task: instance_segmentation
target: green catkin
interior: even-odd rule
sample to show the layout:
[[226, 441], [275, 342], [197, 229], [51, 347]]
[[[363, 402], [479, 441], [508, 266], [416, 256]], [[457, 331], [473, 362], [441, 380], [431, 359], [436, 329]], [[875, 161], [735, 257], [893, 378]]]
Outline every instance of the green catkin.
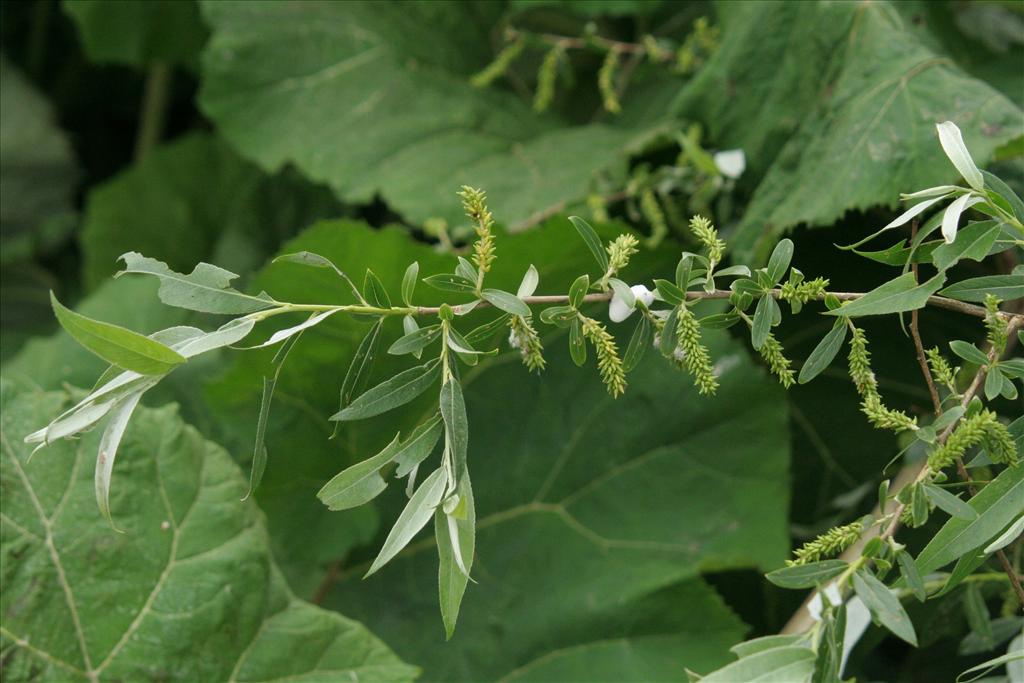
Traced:
[[772, 333], [769, 333], [763, 345], [759, 350], [761, 356], [767, 363], [772, 373], [776, 375], [782, 385], [788, 389], [795, 383], [794, 371], [790, 368], [791, 361], [784, 356], [782, 345]]
[[474, 228], [478, 238], [473, 247], [474, 253], [473, 260], [478, 269], [480, 281], [477, 283], [479, 287], [482, 282], [483, 275], [488, 272], [495, 258], [494, 238], [492, 233], [493, 217], [486, 205], [486, 192], [463, 185], [462, 191], [457, 195], [461, 198], [465, 214], [475, 223]]
[[800, 548], [794, 551], [794, 559], [787, 561], [787, 566], [793, 566], [806, 564], [839, 554], [851, 546], [859, 539], [864, 529], [860, 521], [843, 526], [835, 527], [814, 539], [806, 543]]
[[651, 227], [651, 233], [647, 240], [648, 247], [653, 248], [659, 245], [667, 235], [669, 231], [668, 225], [663, 211], [653, 190], [649, 188], [642, 190], [640, 197], [640, 208], [641, 212]]
[[543, 356], [543, 347], [539, 335], [533, 326], [531, 320], [518, 315], [514, 315], [509, 318], [509, 324], [513, 340], [513, 344], [519, 351], [524, 365], [531, 371], [541, 372], [546, 367], [546, 362]]
[[536, 112], [543, 112], [547, 110], [554, 97], [558, 66], [565, 52], [565, 45], [555, 44], [545, 56], [538, 71], [537, 80], [537, 89], [535, 93], [533, 107]]
[[605, 247], [609, 258], [609, 265], [604, 280], [608, 278], [616, 275], [628, 265], [631, 256], [637, 253], [639, 241], [634, 235], [626, 233], [618, 236]]
[[1011, 434], [992, 411], [985, 409], [970, 417], [964, 418], [943, 444], [937, 447], [928, 457], [928, 466], [933, 472], [938, 472], [954, 463], [957, 458], [962, 458], [969, 448], [981, 444], [986, 448], [989, 457], [993, 462], [1017, 465], [1017, 447]]
[[598, 84], [605, 110], [613, 114], [618, 114], [622, 111], [616, 90], [616, 79], [620, 56], [619, 50], [612, 48], [606, 54], [605, 59], [598, 74]]
[[619, 396], [625, 391], [626, 385], [625, 371], [613, 336], [597, 321], [586, 316], [580, 315], [583, 336], [594, 346], [598, 361], [598, 368], [602, 379], [609, 393], [615, 398]]
[[587, 196], [586, 202], [592, 218], [596, 223], [607, 223], [610, 219], [607, 208], [607, 204], [604, 196], [594, 193]]
[[711, 263], [711, 268], [721, 261], [724, 254], [726, 243], [718, 238], [718, 234], [710, 220], [703, 216], [697, 215], [690, 220], [690, 228], [696, 238], [708, 251], [708, 258]]
[[1007, 323], [999, 314], [999, 307], [1001, 300], [993, 294], [987, 293], [985, 300], [986, 315], [985, 318], [985, 324], [987, 332], [987, 338], [997, 358], [1002, 355], [1005, 351], [1009, 336]]
[[523, 51], [525, 42], [521, 37], [504, 47], [490, 64], [472, 77], [470, 82], [474, 87], [481, 88], [488, 86], [498, 78], [504, 75]]
[[861, 410], [868, 418], [870, 423], [877, 428], [897, 431], [914, 430], [918, 429], [916, 418], [911, 417], [902, 411], [891, 409], [885, 406], [877, 389], [877, 381], [870, 365], [870, 353], [867, 340], [863, 329], [853, 326], [848, 359], [850, 375], [862, 399]]
[[677, 350], [681, 352], [681, 363], [686, 370], [694, 379], [695, 385], [701, 395], [713, 395], [719, 386], [708, 349], [702, 343], [699, 322], [689, 307], [684, 305], [679, 307], [676, 330], [678, 342]]
[[795, 284], [791, 282], [787, 282], [782, 285], [779, 294], [780, 298], [788, 302], [798, 302], [801, 304], [805, 304], [814, 299], [823, 297], [829, 284], [829, 280], [824, 278], [819, 277], [812, 280], [806, 281]]
[[648, 60], [655, 63], [665, 61], [673, 57], [673, 52], [663, 47], [653, 35], [649, 34], [645, 34], [641, 40], [644, 47], [644, 53]]
[[938, 383], [947, 387], [952, 391], [955, 391], [955, 376], [952, 368], [941, 354], [937, 346], [926, 352], [927, 358], [934, 380]]

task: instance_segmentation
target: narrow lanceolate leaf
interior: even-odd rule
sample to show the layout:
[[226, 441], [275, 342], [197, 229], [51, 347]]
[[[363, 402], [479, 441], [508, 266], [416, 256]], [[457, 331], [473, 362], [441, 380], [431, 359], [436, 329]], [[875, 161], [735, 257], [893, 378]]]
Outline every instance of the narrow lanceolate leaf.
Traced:
[[994, 553], [1008, 545], [1014, 541], [1024, 533], [1024, 513], [1014, 523], [1009, 526], [1005, 532], [995, 539], [992, 543], [985, 547], [984, 552], [986, 554]]
[[961, 340], [954, 340], [949, 343], [950, 348], [954, 354], [967, 361], [982, 366], [988, 365], [989, 360], [985, 353], [972, 344]]
[[412, 401], [436, 381], [440, 373], [440, 364], [436, 360], [429, 363], [406, 370], [363, 393], [349, 405], [331, 417], [330, 420], [347, 421], [367, 418], [383, 413]]
[[984, 188], [984, 180], [981, 173], [975, 164], [963, 140], [961, 130], [952, 121], [946, 121], [936, 125], [940, 143], [946, 155], [966, 182], [973, 188], [981, 192]]
[[806, 639], [805, 634], [795, 634], [793, 635], [774, 635], [758, 637], [735, 645], [729, 648], [729, 651], [735, 654], [738, 658], [742, 658], [768, 650], [788, 646], [794, 646], [800, 641]]
[[813, 650], [804, 647], [784, 646], [763, 651], [745, 657], [700, 679], [701, 683], [736, 683], [740, 681], [747, 683], [776, 683], [807, 680], [814, 670], [816, 654]]
[[507, 324], [511, 314], [503, 313], [495, 319], [476, 328], [464, 336], [465, 340], [471, 344], [478, 344], [486, 341], [499, 330], [504, 328]]
[[576, 216], [571, 216], [569, 219], [579, 233], [586, 245], [593, 255], [599, 266], [602, 273], [607, 271], [609, 263], [608, 258], [601, 241], [597, 234], [589, 224], [581, 218]]
[[751, 328], [751, 338], [752, 344], [755, 349], [760, 349], [766, 341], [771, 329], [775, 311], [779, 307], [772, 296], [765, 294], [758, 301], [755, 311]]
[[265, 295], [257, 296], [246, 295], [232, 288], [229, 283], [239, 276], [234, 273], [207, 263], [199, 263], [188, 276], [175, 272], [162, 262], [130, 251], [120, 257], [125, 263], [125, 269], [114, 277], [129, 273], [136, 273], [156, 276], [160, 279], [159, 298], [164, 304], [202, 312], [224, 314], [246, 314], [272, 307], [276, 303]]
[[782, 588], [795, 589], [813, 588], [840, 574], [850, 566], [847, 562], [840, 560], [825, 560], [807, 564], [791, 566], [772, 571], [765, 575], [770, 582]]
[[426, 524], [433, 515], [443, 496], [448, 482], [447, 470], [442, 466], [428, 476], [414, 493], [400, 515], [385, 541], [380, 552], [371, 565], [364, 578], [373, 574], [399, 553]]
[[421, 350], [429, 345], [439, 337], [441, 333], [441, 329], [440, 325], [432, 325], [427, 327], [417, 329], [405, 335], [394, 342], [388, 349], [388, 353], [392, 355], [402, 355], [415, 352]]
[[415, 468], [430, 455], [437, 443], [443, 430], [442, 419], [440, 414], [436, 414], [415, 428], [406, 440], [402, 441], [394, 457], [396, 466], [395, 476], [400, 478], [405, 476]]
[[582, 332], [582, 326], [578, 317], [572, 319], [568, 341], [569, 345], [570, 355], [573, 361], [577, 366], [581, 367], [585, 364], [587, 356], [587, 351], [585, 341]]
[[1024, 221], [1024, 202], [1006, 183], [996, 176], [987, 171], [981, 171], [984, 178], [989, 196], [994, 193], [1003, 199], [1010, 207], [1011, 212], [1019, 221]]
[[646, 315], [641, 315], [632, 335], [623, 358], [623, 368], [626, 373], [630, 372], [637, 367], [651, 345], [652, 334], [651, 329], [651, 325]]
[[380, 308], [391, 308], [391, 303], [390, 298], [383, 284], [380, 280], [371, 270], [367, 269], [364, 280], [363, 289], [363, 296], [370, 305]]
[[[917, 203], [905, 211], [875, 234], [870, 237], [873, 237], [880, 233], [906, 224], [932, 206], [948, 197], [948, 193], [943, 193], [925, 201]], [[858, 245], [862, 243], [868, 240], [862, 240]]]
[[913, 273], [908, 272], [867, 293], [862, 297], [839, 308], [825, 313], [829, 315], [851, 317], [897, 313], [919, 309], [926, 305], [928, 298], [940, 288], [945, 280], [945, 275], [940, 273], [922, 284], [917, 284]]
[[[361, 341], [349, 365], [340, 390], [340, 408], [344, 409], [351, 403], [354, 397], [362, 392], [365, 387], [370, 376], [379, 346], [381, 329], [383, 324], [383, 317], [372, 326], [372, 327]], [[332, 437], [338, 433], [336, 429]]]
[[937, 486], [925, 483], [924, 488], [925, 492], [934, 505], [951, 515], [953, 517], [970, 521], [978, 518], [978, 513], [967, 502], [947, 491]]
[[886, 628], [895, 635], [913, 646], [917, 647], [917, 639], [913, 625], [897, 597], [881, 582], [868, 572], [862, 570], [854, 573], [853, 578], [854, 589], [870, 612], [875, 622]]
[[314, 313], [302, 323], [274, 332], [268, 340], [260, 344], [247, 348], [252, 349], [257, 349], [271, 346], [299, 334], [305, 330], [317, 325], [338, 311], [336, 309]]
[[977, 261], [983, 260], [989, 253], [1002, 230], [1001, 226], [995, 221], [980, 221], [971, 224], [958, 232], [953, 243], [940, 245], [932, 253], [932, 261], [938, 270], [946, 270], [961, 260], [966, 259]]
[[778, 242], [771, 255], [767, 267], [768, 275], [774, 285], [779, 283], [785, 274], [790, 265], [794, 249], [794, 244], [790, 239], [786, 238]]
[[460, 384], [455, 380], [449, 380], [442, 385], [439, 401], [441, 413], [445, 428], [446, 445], [451, 450], [456, 467], [454, 471], [458, 472], [466, 467], [468, 444], [468, 421], [463, 394]]
[[495, 289], [484, 289], [481, 293], [482, 298], [496, 307], [511, 314], [526, 317], [531, 317], [531, 312], [529, 306], [516, 296], [510, 293]]
[[969, 552], [986, 544], [1009, 524], [1024, 512], [1024, 467], [1007, 467], [967, 503], [979, 514], [977, 518], [971, 521], [954, 518], [949, 519], [918, 556], [917, 565], [922, 574], [933, 572]]
[[403, 276], [401, 288], [402, 299], [406, 306], [412, 306], [412, 300], [418, 278], [419, 270], [419, 266], [418, 262], [413, 262], [407, 268]]
[[118, 401], [112, 409], [110, 419], [101, 437], [96, 461], [95, 480], [96, 499], [101, 513], [108, 523], [117, 531], [110, 512], [109, 499], [112, 471], [117, 452], [131, 416], [148, 386], [133, 393]]
[[475, 292], [475, 282], [459, 275], [451, 274], [436, 274], [423, 279], [424, 283], [438, 290], [465, 293], [471, 293]]
[[840, 319], [836, 321], [833, 327], [810, 354], [800, 371], [799, 380], [801, 384], [809, 382], [829, 366], [841, 348], [847, 335], [848, 327], [845, 320]]
[[307, 251], [301, 251], [299, 252], [282, 255], [275, 258], [272, 263], [285, 262], [291, 262], [319, 268], [330, 268], [348, 284], [357, 300], [362, 302], [363, 298], [352, 280], [331, 260], [319, 254]]
[[964, 195], [951, 202], [943, 214], [941, 232], [946, 244], [952, 244], [955, 240], [957, 236], [959, 222], [962, 214], [970, 207], [984, 202], [982, 198], [970, 195]]
[[897, 559], [901, 574], [914, 595], [920, 602], [924, 602], [927, 597], [924, 583], [915, 563], [913, 558], [906, 552], [898, 552]]
[[1024, 273], [1007, 275], [987, 276], [972, 278], [955, 283], [940, 291], [941, 295], [962, 301], [973, 302], [984, 302], [986, 295], [990, 293], [1005, 301], [1024, 297]]
[[185, 362], [186, 358], [166, 345], [135, 332], [122, 327], [90, 319], [63, 306], [51, 292], [50, 297], [54, 312], [61, 326], [81, 345], [98, 356], [116, 366], [145, 375], [164, 375], [178, 365]]
[[539, 274], [536, 268], [531, 264], [524, 276], [517, 290], [517, 296], [520, 298], [532, 296], [534, 294], [539, 283]]
[[250, 497], [259, 485], [265, 470], [268, 456], [265, 441], [266, 430], [271, 403], [278, 379], [284, 364], [291, 350], [297, 343], [302, 334], [302, 329], [296, 334], [289, 338], [276, 353], [271, 364], [271, 374], [263, 377], [263, 387], [253, 452], [253, 457], [250, 474], [250, 486], [248, 491], [242, 499], [243, 501]]
[[468, 582], [475, 550], [475, 508], [471, 484], [467, 472], [462, 471], [456, 493], [459, 497], [459, 505], [454, 514], [447, 514], [440, 507], [435, 510], [435, 532], [439, 561], [439, 601], [447, 639], [451, 638], [454, 632], [462, 599]]
[[394, 459], [400, 450], [399, 434], [396, 434], [393, 440], [379, 453], [342, 471], [326, 483], [316, 495], [331, 511], [344, 510], [360, 506], [368, 502], [385, 490], [386, 484], [379, 470]]

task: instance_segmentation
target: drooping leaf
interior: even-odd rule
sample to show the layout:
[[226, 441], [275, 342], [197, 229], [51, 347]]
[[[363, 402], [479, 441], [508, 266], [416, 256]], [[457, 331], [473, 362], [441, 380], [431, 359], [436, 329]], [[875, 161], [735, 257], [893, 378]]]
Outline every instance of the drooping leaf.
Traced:
[[831, 364], [841, 348], [848, 332], [848, 326], [845, 320], [840, 319], [835, 322], [832, 328], [810, 354], [801, 369], [798, 380], [801, 384], [809, 382]]
[[855, 591], [870, 611], [875, 621], [903, 640], [916, 647], [918, 642], [914, 627], [896, 595], [892, 593], [888, 587], [867, 571], [859, 570], [853, 574], [853, 582]]
[[385, 490], [386, 483], [380, 473], [380, 469], [395, 458], [400, 448], [400, 435], [396, 435], [394, 439], [379, 453], [342, 471], [321, 488], [316, 496], [331, 510], [344, 510], [362, 505], [371, 500]]
[[772, 583], [781, 587], [791, 589], [798, 589], [813, 588], [840, 574], [849, 567], [849, 563], [841, 560], [823, 560], [812, 563], [781, 568], [766, 574], [766, 578]]
[[55, 314], [62, 327], [83, 346], [105, 360], [119, 367], [145, 375], [160, 375], [165, 374], [187, 360], [184, 356], [163, 344], [131, 330], [89, 318], [64, 307], [51, 292], [51, 303]]
[[443, 467], [436, 470], [424, 480], [411, 498], [386, 539], [380, 552], [367, 571], [366, 576], [372, 575], [399, 553], [426, 524], [434, 514], [434, 510], [440, 503], [448, 482], [447, 470]]
[[26, 463], [27, 451], [16, 437], [63, 405], [66, 395], [21, 389], [4, 379], [0, 393], [3, 446], [0, 463], [4, 492], [2, 603], [4, 627], [0, 635], [7, 673], [32, 671], [38, 680], [101, 681], [148, 680], [169, 670], [187, 680], [268, 681], [297, 676], [358, 678], [381, 682], [412, 681], [416, 670], [405, 664], [361, 625], [297, 599], [287, 588], [271, 556], [262, 515], [253, 503], [238, 503], [247, 483], [227, 452], [182, 422], [174, 408], [137, 409], [120, 447], [120, 465], [114, 473], [113, 516], [128, 533], [114, 535], [96, 512], [91, 469], [101, 434], [94, 432], [77, 442], [60, 443], [54, 456]]
[[439, 507], [435, 512], [435, 536], [439, 559], [439, 602], [447, 639], [451, 639], [455, 631], [460, 607], [472, 567], [475, 549], [476, 523], [475, 503], [468, 472], [462, 471], [456, 493], [459, 497], [458, 514], [448, 514]]

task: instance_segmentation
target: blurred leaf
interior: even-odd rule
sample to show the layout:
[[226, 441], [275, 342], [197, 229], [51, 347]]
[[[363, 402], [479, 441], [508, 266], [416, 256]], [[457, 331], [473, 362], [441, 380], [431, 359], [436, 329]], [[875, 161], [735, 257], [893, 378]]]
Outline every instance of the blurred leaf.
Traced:
[[404, 664], [361, 625], [297, 599], [288, 590], [270, 556], [262, 515], [252, 503], [239, 503], [246, 481], [227, 453], [181, 421], [174, 407], [139, 409], [122, 445], [112, 503], [117, 519], [129, 533], [116, 534], [99, 521], [90, 474], [99, 435], [96, 431], [77, 442], [61, 442], [29, 465], [21, 435], [59, 410], [67, 395], [21, 389], [5, 379], [0, 390], [4, 447], [0, 466], [3, 482], [3, 599], [4, 629], [0, 636], [6, 679], [117, 681], [163, 678], [168, 671], [186, 680], [276, 680], [300, 675], [380, 681], [411, 681], [417, 670]]
[[63, 8], [76, 24], [87, 56], [92, 62], [124, 64], [137, 67], [145, 67], [157, 62], [165, 62], [182, 65], [193, 71], [198, 65], [199, 53], [209, 33], [201, 20], [197, 4], [192, 0], [147, 0], [143, 2], [123, 2], [119, 0], [64, 0]]
[[57, 127], [51, 106], [7, 59], [0, 57], [0, 197], [0, 262], [6, 267], [10, 264], [49, 250], [67, 238], [74, 225], [71, 203], [78, 173], [70, 145], [62, 131]]
[[81, 242], [84, 254], [84, 280], [91, 290], [118, 270], [117, 257], [132, 250], [166, 262], [173, 270], [188, 271], [200, 261], [207, 261], [225, 269], [244, 274], [263, 263], [285, 238], [318, 219], [340, 213], [340, 207], [327, 190], [307, 184], [288, 171], [271, 177], [237, 156], [225, 143], [207, 133], [191, 133], [173, 142], [154, 148], [145, 160], [96, 187], [88, 194]]
[[452, 188], [465, 184], [487, 188], [491, 210], [513, 227], [547, 210], [587, 196], [592, 178], [602, 170], [625, 171], [625, 147], [634, 143], [645, 128], [627, 129], [622, 118], [613, 125], [599, 123], [571, 126], [552, 115], [538, 116], [523, 99], [499, 88], [476, 89], [469, 82], [470, 76], [493, 59], [490, 36], [505, 10], [499, 3], [472, 4], [455, 2], [403, 3], [341, 2], [204, 2], [203, 15], [214, 31], [204, 55], [200, 106], [227, 139], [266, 170], [292, 163], [311, 179], [329, 184], [345, 201], [368, 202], [378, 195], [406, 219], [416, 224], [438, 216], [455, 225], [466, 221]]
[[743, 148], [749, 163], [749, 174], [758, 184], [731, 243], [740, 260], [755, 254], [762, 260], [778, 237], [798, 225], [822, 226], [831, 224], [849, 210], [897, 206], [898, 194], [953, 181], [958, 175], [944, 155], [934, 132], [935, 123], [948, 120], [958, 124], [977, 163], [985, 164], [1000, 145], [1022, 134], [1021, 110], [1001, 93], [961, 71], [951, 60], [941, 57], [915, 37], [890, 3], [725, 3], [718, 5], [724, 43], [676, 102], [676, 111], [706, 123], [710, 138], [723, 148]]

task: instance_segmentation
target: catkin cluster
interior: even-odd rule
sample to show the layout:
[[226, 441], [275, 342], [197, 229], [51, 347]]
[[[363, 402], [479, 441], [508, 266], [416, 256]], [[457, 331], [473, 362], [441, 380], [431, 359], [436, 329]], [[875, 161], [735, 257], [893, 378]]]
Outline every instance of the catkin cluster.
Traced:
[[835, 527], [814, 539], [806, 543], [800, 548], [794, 551], [794, 559], [787, 561], [788, 566], [802, 565], [817, 561], [841, 553], [858, 540], [863, 530], [862, 522], [858, 521], [847, 525]]
[[626, 376], [614, 337], [597, 321], [586, 316], [580, 315], [583, 336], [594, 346], [598, 361], [598, 368], [602, 379], [609, 393], [616, 398], [625, 392], [626, 384]]
[[964, 418], [944, 443], [938, 447], [929, 455], [928, 466], [933, 472], [938, 472], [954, 463], [956, 459], [962, 457], [970, 447], [981, 444], [985, 447], [990, 460], [994, 462], [1013, 465], [1017, 464], [1017, 445], [1006, 427], [1001, 423], [994, 412], [985, 409], [972, 416]]
[[719, 385], [715, 375], [709, 351], [701, 341], [700, 324], [690, 309], [685, 305], [681, 305], [678, 312], [676, 329], [678, 350], [682, 352], [680, 362], [687, 371], [694, 379], [695, 385], [701, 395], [714, 394]]
[[546, 362], [543, 356], [543, 347], [538, 333], [532, 324], [531, 320], [517, 315], [512, 315], [509, 320], [509, 324], [511, 332], [511, 345], [519, 350], [524, 364], [531, 371], [541, 372], [546, 367]]
[[690, 228], [697, 239], [708, 251], [708, 258], [712, 266], [720, 262], [724, 254], [726, 243], [718, 238], [718, 234], [710, 220], [703, 216], [697, 215], [692, 218], [690, 222]]
[[885, 407], [877, 387], [877, 381], [870, 365], [870, 353], [865, 333], [862, 329], [854, 326], [852, 330], [852, 336], [848, 358], [850, 375], [862, 399], [861, 410], [868, 418], [871, 424], [877, 428], [897, 431], [914, 430], [918, 429], [916, 418], [909, 416], [905, 412]]
[[482, 275], [489, 271], [495, 257], [494, 237], [492, 231], [494, 220], [492, 215], [486, 204], [486, 193], [481, 190], [464, 185], [459, 195], [462, 200], [463, 209], [466, 214], [474, 223], [474, 228], [478, 238], [473, 247], [474, 253], [473, 260]]

